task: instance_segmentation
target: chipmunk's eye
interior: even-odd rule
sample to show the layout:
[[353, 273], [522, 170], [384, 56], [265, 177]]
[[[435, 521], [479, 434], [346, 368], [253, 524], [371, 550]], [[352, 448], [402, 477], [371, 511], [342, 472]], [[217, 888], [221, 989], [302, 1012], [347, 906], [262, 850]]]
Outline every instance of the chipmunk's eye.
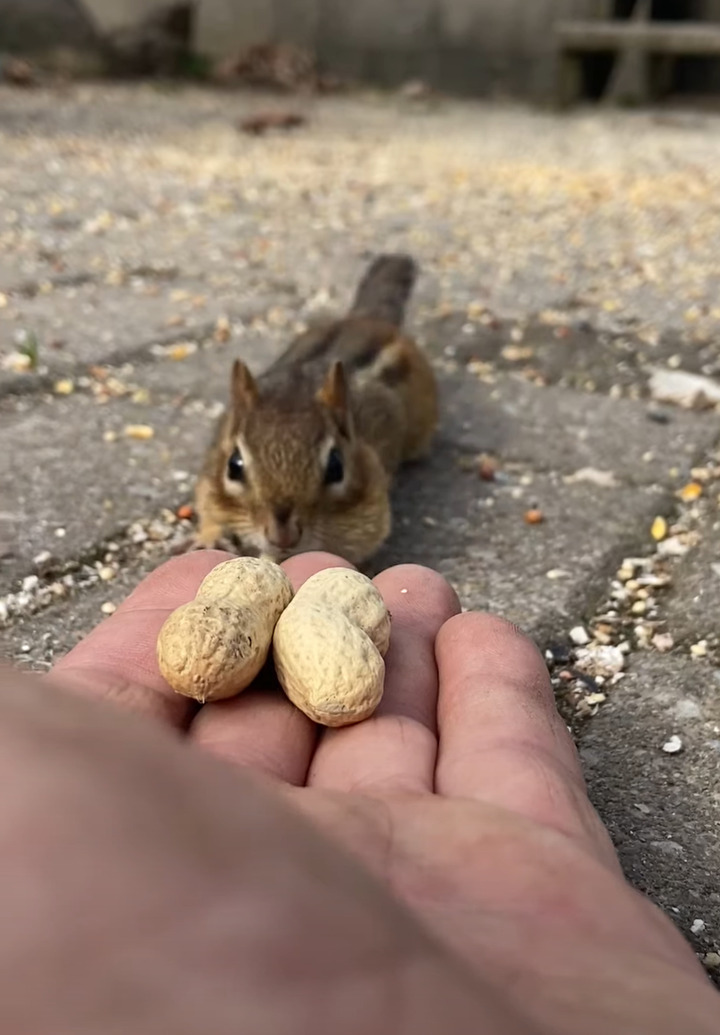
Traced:
[[325, 473], [325, 484], [329, 485], [342, 482], [344, 477], [344, 466], [342, 454], [339, 449], [335, 447], [330, 452], [328, 456]]
[[242, 455], [236, 447], [228, 462], [227, 469], [227, 475], [230, 481], [243, 482], [245, 479], [245, 465]]

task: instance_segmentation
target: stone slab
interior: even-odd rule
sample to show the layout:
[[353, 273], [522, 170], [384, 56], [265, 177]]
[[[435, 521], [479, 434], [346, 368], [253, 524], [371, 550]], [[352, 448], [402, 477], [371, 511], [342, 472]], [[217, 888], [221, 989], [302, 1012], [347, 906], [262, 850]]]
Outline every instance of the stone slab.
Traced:
[[[397, 487], [395, 533], [377, 560], [377, 567], [409, 561], [437, 568], [454, 584], [465, 606], [500, 613], [542, 641], [547, 635], [565, 636], [580, 614], [591, 613], [610, 576], [626, 552], [640, 551], [653, 515], [662, 502], [662, 489], [640, 493], [628, 488], [611, 491], [584, 484], [567, 487], [558, 471], [533, 472], [531, 485], [521, 485], [524, 475], [519, 473], [508, 486], [493, 486], [483, 482], [474, 474], [460, 471], [468, 455], [449, 441], [438, 447], [427, 467], [408, 469]], [[528, 526], [524, 515], [531, 508], [539, 508], [544, 516], [543, 524]]]
[[570, 477], [587, 468], [613, 475], [618, 482], [638, 487], [669, 484], [686, 476], [705, 450], [716, 441], [718, 430], [714, 418], [675, 410], [664, 425], [650, 419], [646, 406], [631, 401], [553, 387], [538, 387], [519, 376], [498, 374], [491, 385], [466, 376], [448, 376], [444, 390], [444, 409], [458, 443], [468, 451], [495, 453], [503, 461], [524, 462], [533, 470], [556, 470]]
[[[580, 749], [591, 796], [616, 844], [627, 876], [638, 888], [651, 896], [674, 920], [699, 953], [717, 951], [720, 944], [720, 892], [716, 875], [720, 850], [720, 673], [706, 661], [695, 662], [674, 656], [635, 655], [626, 676], [581, 735]], [[672, 756], [661, 749], [674, 734], [681, 738], [684, 750]], [[690, 933], [694, 920], [702, 920], [707, 928], [697, 936]]]

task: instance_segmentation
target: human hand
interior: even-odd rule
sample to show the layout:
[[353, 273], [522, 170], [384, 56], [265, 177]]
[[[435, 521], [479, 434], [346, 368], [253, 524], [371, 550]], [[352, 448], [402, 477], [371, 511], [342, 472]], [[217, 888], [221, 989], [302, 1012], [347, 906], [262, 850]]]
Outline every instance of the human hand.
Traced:
[[[139, 714], [160, 719], [232, 765], [254, 770], [334, 839], [350, 848], [479, 979], [488, 980], [503, 999], [514, 1001], [544, 1031], [590, 1035], [618, 1028], [636, 1033], [688, 1030], [718, 1033], [718, 999], [683, 939], [666, 918], [624, 882], [613, 848], [586, 795], [577, 754], [555, 706], [545, 666], [537, 650], [511, 626], [490, 616], [460, 613], [456, 597], [439, 575], [413, 566], [390, 569], [375, 580], [393, 614], [393, 639], [387, 659], [386, 695], [376, 717], [360, 725], [321, 733], [278, 692], [252, 688], [233, 700], [198, 708], [172, 693], [160, 676], [155, 661], [155, 638], [168, 612], [193, 596], [204, 575], [227, 555], [211, 552], [174, 560], [149, 577], [117, 612], [55, 667], [55, 676], [94, 697], [114, 700]], [[325, 555], [304, 555], [284, 564], [296, 587], [318, 568], [343, 563]]]

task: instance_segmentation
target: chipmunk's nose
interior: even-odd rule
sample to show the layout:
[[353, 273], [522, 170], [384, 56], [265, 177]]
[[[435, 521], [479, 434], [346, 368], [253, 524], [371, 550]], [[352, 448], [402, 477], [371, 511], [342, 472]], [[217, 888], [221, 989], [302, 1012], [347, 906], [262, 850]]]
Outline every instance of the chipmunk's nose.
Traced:
[[265, 530], [266, 538], [271, 545], [283, 550], [293, 549], [299, 543], [302, 533], [301, 524], [293, 512], [292, 506], [287, 504], [279, 504], [274, 507], [268, 519]]

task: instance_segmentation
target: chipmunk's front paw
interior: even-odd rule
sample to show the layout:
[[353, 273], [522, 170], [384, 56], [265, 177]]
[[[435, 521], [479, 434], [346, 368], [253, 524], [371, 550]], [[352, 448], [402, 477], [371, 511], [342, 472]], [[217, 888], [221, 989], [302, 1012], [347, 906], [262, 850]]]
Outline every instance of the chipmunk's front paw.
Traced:
[[180, 556], [198, 550], [207, 548], [195, 535], [191, 535], [172, 546], [169, 553], [173, 556]]
[[202, 550], [217, 550], [237, 555], [241, 553], [238, 542], [231, 536], [226, 536], [220, 532], [212, 534], [207, 532], [203, 533], [195, 532], [171, 548], [171, 555], [181, 555]]
[[222, 536], [214, 543], [213, 548], [237, 555], [240, 555], [240, 553], [237, 542], [231, 537]]

